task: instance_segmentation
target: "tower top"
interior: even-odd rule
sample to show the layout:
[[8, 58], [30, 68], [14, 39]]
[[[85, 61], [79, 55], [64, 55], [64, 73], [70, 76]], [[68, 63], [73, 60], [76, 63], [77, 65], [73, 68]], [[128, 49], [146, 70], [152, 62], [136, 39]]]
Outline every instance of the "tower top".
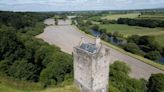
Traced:
[[79, 45], [83, 45], [81, 44], [85, 43], [84, 37], [81, 37], [81, 40]]
[[95, 40], [95, 43], [88, 43], [83, 40], [85, 40], [84, 37], [81, 37], [81, 39], [80, 43], [78, 47], [81, 49], [82, 49], [91, 53], [96, 53], [99, 49], [101, 46], [101, 39], [97, 36]]
[[99, 36], [97, 36], [96, 39], [95, 44], [98, 49], [101, 45], [100, 42], [101, 44], [101, 40]]

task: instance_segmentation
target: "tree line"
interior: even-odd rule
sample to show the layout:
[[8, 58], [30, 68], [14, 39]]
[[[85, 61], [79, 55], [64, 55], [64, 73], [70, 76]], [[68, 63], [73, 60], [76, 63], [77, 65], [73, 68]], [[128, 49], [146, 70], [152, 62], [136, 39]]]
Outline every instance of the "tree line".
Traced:
[[119, 18], [117, 21], [118, 24], [126, 24], [132, 26], [137, 26], [146, 27], [153, 28], [160, 27], [164, 27], [164, 21], [163, 20], [159, 20], [145, 19], [138, 19], [124, 18]]
[[155, 60], [157, 60], [162, 56], [164, 56], [163, 53], [164, 47], [160, 46], [158, 42], [156, 41], [154, 37], [150, 36], [143, 36], [133, 35], [129, 37], [128, 36], [127, 41], [129, 43], [120, 46], [122, 47], [122, 48], [127, 51], [132, 53], [137, 54], [141, 56], [145, 56], [144, 57], [149, 59], [157, 61]]

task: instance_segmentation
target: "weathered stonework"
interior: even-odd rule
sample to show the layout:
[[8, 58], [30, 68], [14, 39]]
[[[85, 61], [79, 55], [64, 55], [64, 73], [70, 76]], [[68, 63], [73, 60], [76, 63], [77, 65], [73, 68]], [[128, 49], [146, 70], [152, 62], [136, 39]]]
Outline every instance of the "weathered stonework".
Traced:
[[93, 53], [81, 48], [80, 46], [76, 46], [78, 47], [74, 47], [73, 55], [74, 57], [74, 79], [75, 83], [79, 88], [81, 92], [107, 92], [108, 90], [109, 72], [109, 61], [107, 61], [109, 56], [109, 50], [108, 50], [102, 46], [101, 46], [95, 50], [97, 51]]

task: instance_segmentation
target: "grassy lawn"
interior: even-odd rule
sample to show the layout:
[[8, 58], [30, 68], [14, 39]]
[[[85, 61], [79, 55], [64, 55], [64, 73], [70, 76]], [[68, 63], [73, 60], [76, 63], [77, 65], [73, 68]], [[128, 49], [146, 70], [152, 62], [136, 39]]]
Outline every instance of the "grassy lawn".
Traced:
[[64, 86], [66, 87], [52, 88], [48, 88], [44, 90], [22, 90], [18, 89], [8, 86], [1, 84], [0, 85], [0, 92], [79, 92], [75, 86], [74, 85]]
[[160, 28], [147, 28], [145, 27], [131, 26], [119, 24], [102, 24], [101, 23], [100, 28], [103, 28], [107, 29], [107, 32], [118, 32], [126, 36], [133, 35], [142, 35], [140, 36], [145, 35], [157, 35], [164, 34], [164, 29]]
[[11, 78], [3, 76], [0, 76], [0, 92], [79, 92], [79, 91], [73, 83], [73, 81], [71, 79], [69, 80], [64, 81], [61, 85], [62, 86], [54, 86], [44, 89], [43, 86], [41, 86], [37, 85], [41, 83], [34, 83], [23, 81], [15, 80]]
[[29, 91], [24, 91], [18, 90], [14, 88], [9, 87], [2, 84], [0, 84], [0, 92], [31, 92]]
[[130, 13], [126, 14], [110, 14], [106, 16], [103, 16], [102, 19], [115, 20], [117, 20], [119, 18], [137, 18], [140, 13]]

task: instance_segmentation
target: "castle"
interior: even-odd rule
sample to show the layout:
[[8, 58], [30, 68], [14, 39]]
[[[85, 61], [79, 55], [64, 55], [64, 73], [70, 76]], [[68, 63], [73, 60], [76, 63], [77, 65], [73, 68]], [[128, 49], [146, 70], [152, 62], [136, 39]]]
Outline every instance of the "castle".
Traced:
[[73, 54], [74, 58], [74, 81], [75, 83], [79, 88], [81, 92], [107, 92], [108, 90], [109, 72], [109, 60], [108, 62], [109, 54], [109, 50], [104, 47], [101, 43], [101, 41], [99, 37], [97, 37], [95, 41], [95, 43], [88, 43], [84, 41], [84, 39], [83, 37], [79, 45], [75, 47], [74, 48]]

